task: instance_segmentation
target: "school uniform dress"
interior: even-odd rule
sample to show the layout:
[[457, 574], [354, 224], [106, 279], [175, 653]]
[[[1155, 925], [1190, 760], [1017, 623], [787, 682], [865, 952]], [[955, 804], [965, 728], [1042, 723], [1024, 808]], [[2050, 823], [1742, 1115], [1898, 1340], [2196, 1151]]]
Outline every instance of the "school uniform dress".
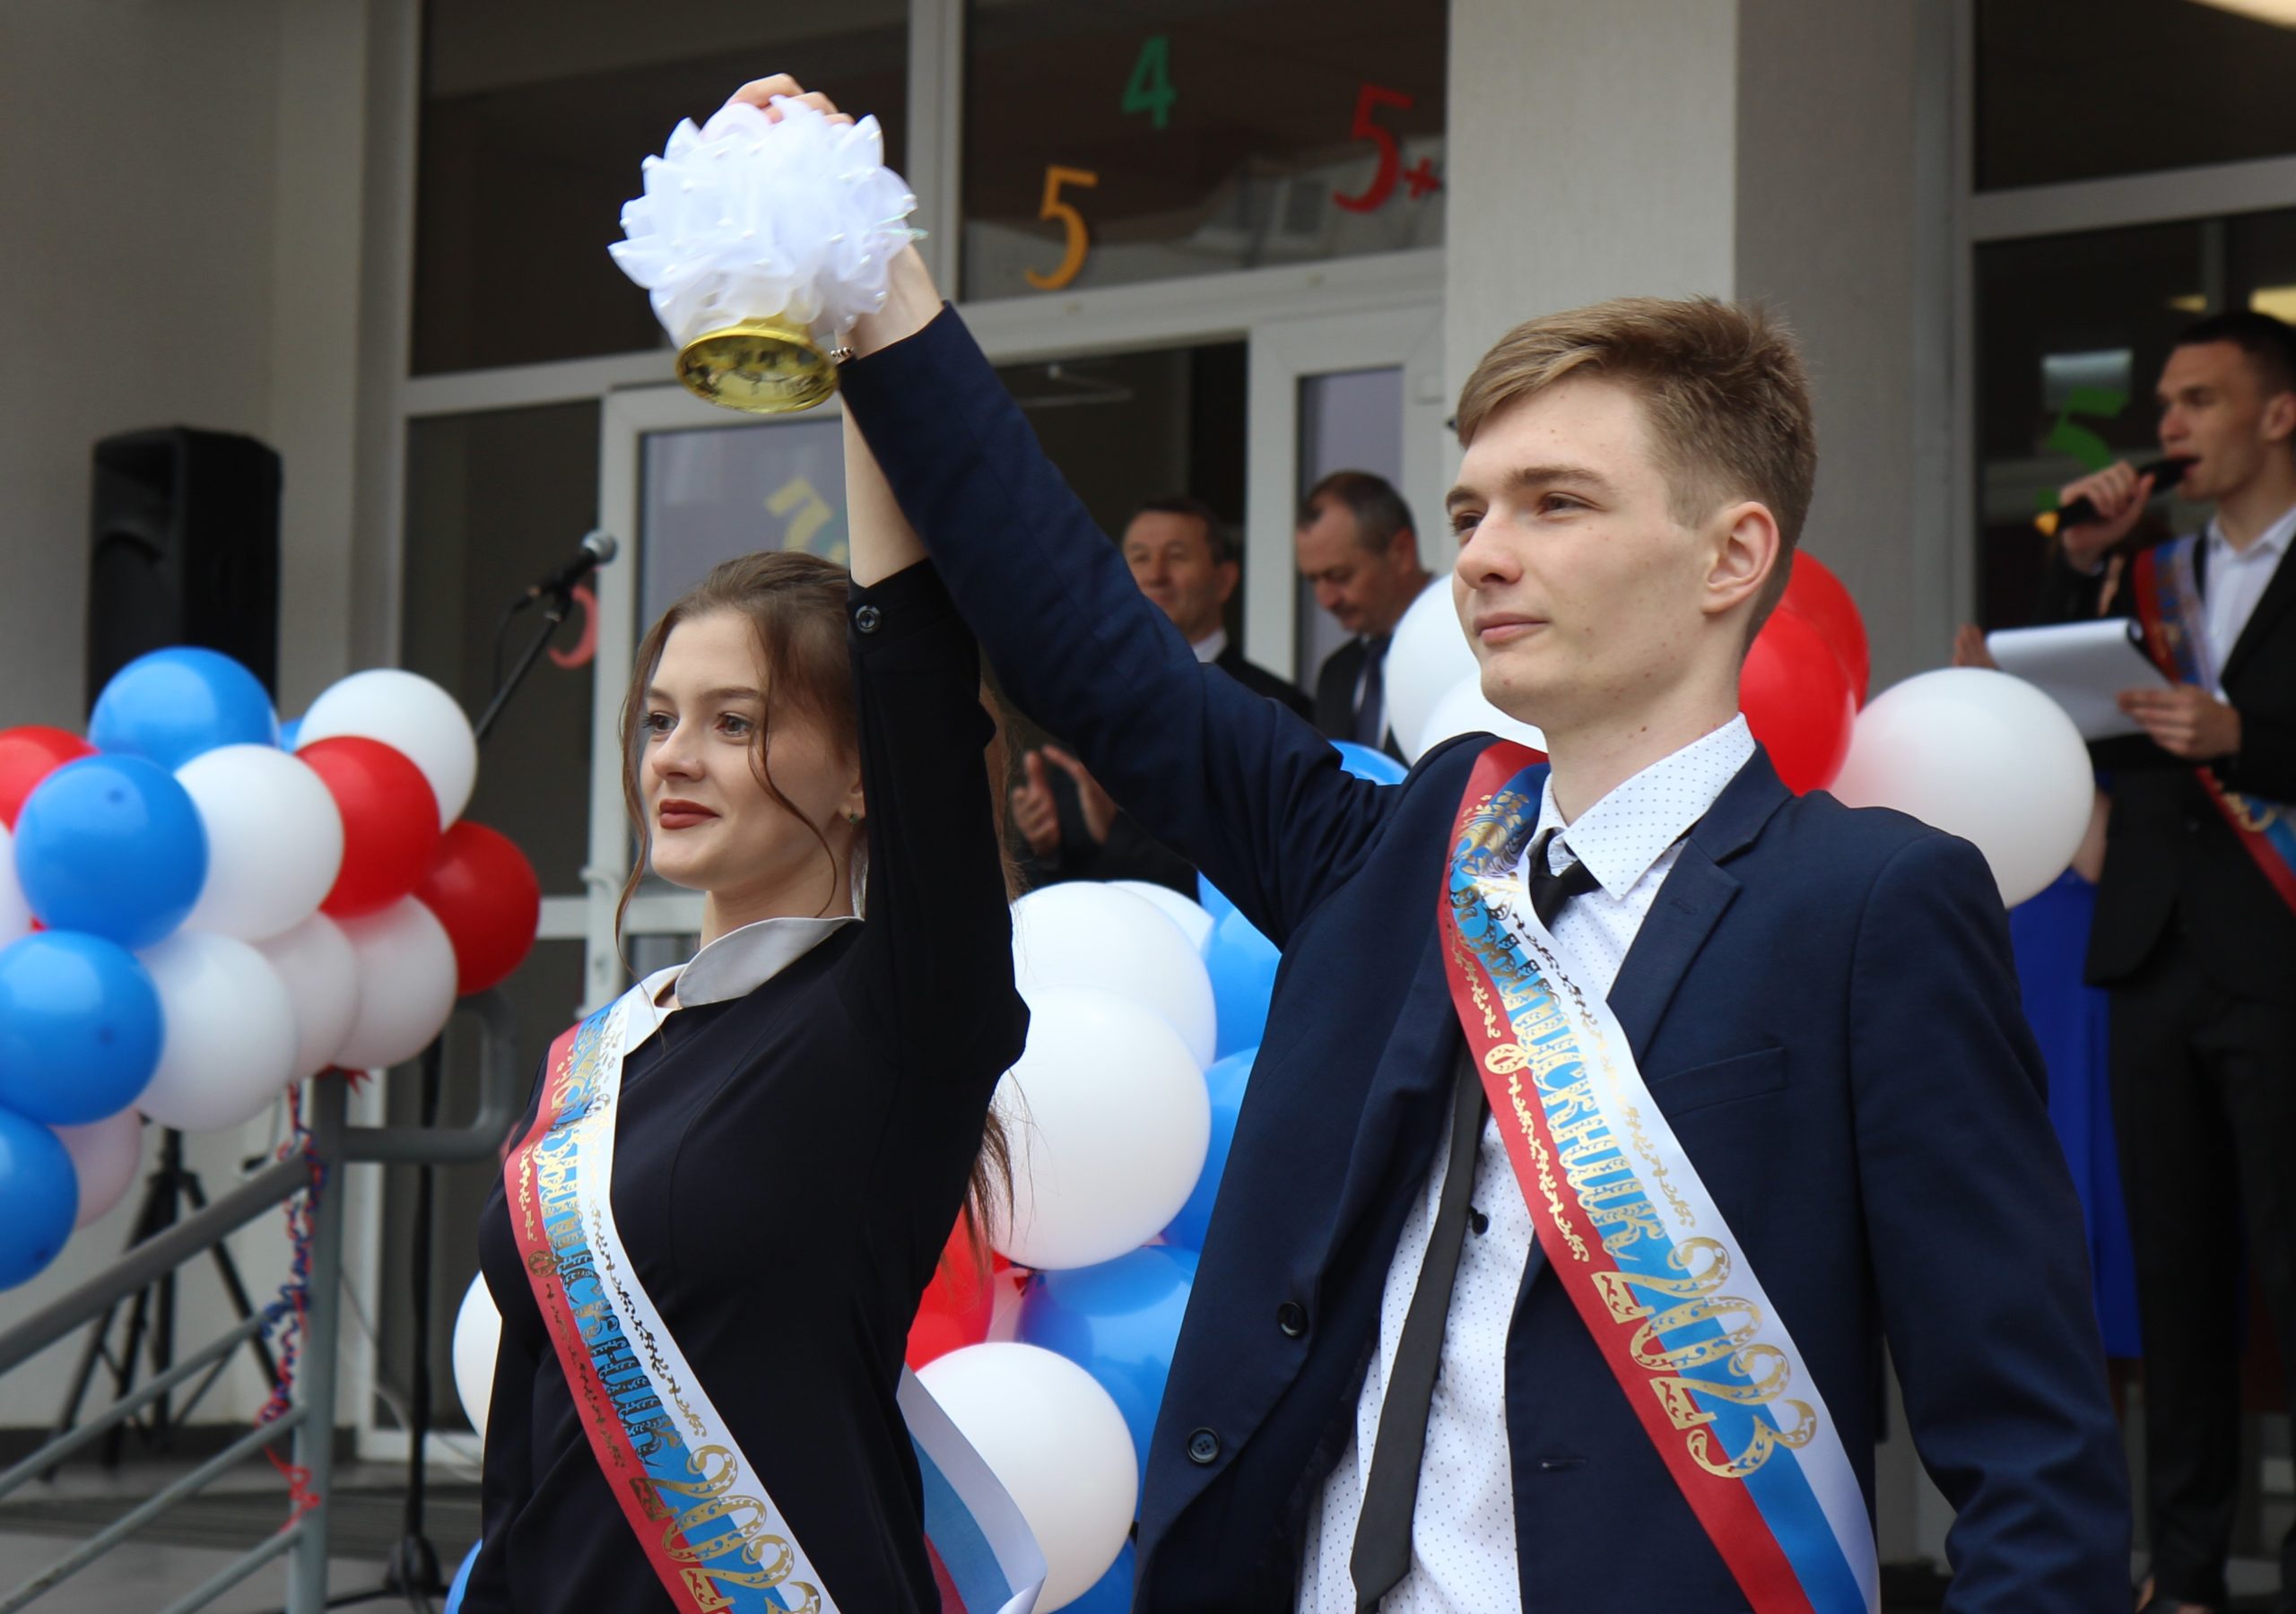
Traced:
[[[869, 848], [865, 919], [772, 918], [733, 931], [645, 985], [662, 1010], [657, 1029], [634, 1028], [619, 1106], [612, 1204], [634, 1270], [838, 1605], [848, 1610], [937, 1610], [918, 1466], [896, 1397], [908, 1327], [961, 1208], [996, 1081], [1022, 1052], [1027, 1013], [1012, 984], [1009, 912], [983, 754], [992, 726], [978, 699], [978, 653], [928, 564], [851, 594], [848, 624], [859, 711]], [[463, 1605], [469, 1614], [665, 1610], [672, 1607], [599, 1468], [529, 1288], [500, 1183], [481, 1220], [482, 1266], [503, 1320], [484, 1460], [484, 1542]]]

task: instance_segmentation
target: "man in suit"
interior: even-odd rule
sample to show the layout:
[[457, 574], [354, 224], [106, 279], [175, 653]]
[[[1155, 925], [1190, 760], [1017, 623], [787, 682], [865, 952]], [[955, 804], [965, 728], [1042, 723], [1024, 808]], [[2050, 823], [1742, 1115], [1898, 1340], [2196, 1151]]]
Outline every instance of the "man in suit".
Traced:
[[1239, 581], [1240, 569], [1234, 542], [1223, 523], [1207, 505], [1189, 495], [1170, 495], [1146, 501], [1128, 522], [1120, 547], [1136, 586], [1179, 629], [1201, 664], [1218, 666], [1253, 693], [1276, 701], [1305, 717], [1311, 710], [1306, 696], [1291, 682], [1246, 659], [1224, 628], [1223, 612]]
[[[2221, 1610], [2239, 1484], [2242, 1248], [2286, 1361], [2296, 1362], [2296, 1205], [2288, 1199], [2296, 1124], [2296, 873], [2266, 837], [2243, 833], [2239, 822], [2285, 819], [2296, 799], [2296, 568], [2284, 561], [2296, 525], [2296, 343], [2281, 321], [2244, 310], [2206, 318], [2182, 334], [2158, 382], [2160, 444], [2169, 456], [2187, 460], [2182, 495], [2215, 505], [2205, 533], [2158, 546], [2121, 566], [2109, 611], [2148, 615], [2180, 549], [2197, 593], [2187, 625], [2201, 654], [2173, 689], [2129, 691], [2121, 701], [2144, 734], [2093, 747], [2113, 798], [2086, 974], [2111, 992], [2110, 1059], [2115, 1115], [2135, 1261], [2144, 1369], [2144, 1438], [2152, 1566], [2150, 1610]], [[2155, 481], [2122, 463], [2065, 488], [2064, 500], [2089, 498], [2101, 518], [2065, 529], [2049, 593], [2066, 619], [2094, 615], [2110, 551], [2137, 526]], [[2296, 1532], [2282, 1543], [2282, 1609], [2296, 1609]]]
[[[1194, 859], [1285, 955], [1147, 1462], [1135, 1608], [1144, 1610], [1872, 1609], [1872, 1453], [1887, 1340], [1918, 1447], [1959, 1515], [1949, 1539], [1955, 1610], [2096, 1614], [2127, 1596], [2126, 1489], [2090, 1302], [2079, 1208], [2048, 1125], [1996, 886], [1975, 848], [1897, 815], [1788, 794], [1735, 713], [1738, 665], [1781, 589], [1815, 465], [1806, 385], [1789, 341], [1759, 315], [1709, 301], [1630, 300], [1532, 321], [1501, 339], [1462, 395], [1453, 592], [1495, 702], [1546, 731], [1553, 766], [1527, 768], [1506, 794], [1537, 805], [1496, 842], [1460, 829], [1496, 808], [1476, 780], [1529, 755], [1471, 735], [1429, 752], [1399, 787], [1352, 779], [1309, 725], [1197, 669], [1187, 642], [1138, 595], [914, 254], [902, 256], [885, 307], [856, 327], [842, 392], [851, 419], [1015, 699], [1055, 725], [1144, 824]], [[1493, 881], [1555, 926], [1555, 946], [1620, 1028], [1601, 1057], [1648, 1079], [1632, 1125], [1695, 1176], [1767, 1301], [1754, 1309], [1792, 1332], [1798, 1412], [1770, 1427], [1730, 1400], [1636, 1376], [1648, 1361], [1737, 1374], [1763, 1365], [1709, 1298], [1596, 1319], [1588, 1271], [1544, 1254], [1587, 1165], [1567, 1151], [1544, 1198], [1520, 1161], [1527, 1096], [1510, 1102], [1507, 1130], [1475, 1111], [1504, 1059], [1467, 1057], [1478, 1009], [1452, 988], [1459, 858], [1518, 855]], [[1676, 1294], [1705, 1294], [1720, 1269], [1680, 1245]], [[1772, 1507], [1825, 1521], [1797, 1535], [1773, 1523]], [[1840, 1458], [1817, 1494], [1816, 1453]]]
[[1405, 760], [1388, 724], [1385, 694], [1385, 658], [1396, 625], [1431, 579], [1419, 559], [1418, 540], [1409, 509], [1394, 486], [1370, 473], [1345, 469], [1323, 477], [1302, 501], [1294, 539], [1299, 570], [1313, 587], [1318, 604], [1355, 638], [1328, 656], [1318, 672], [1313, 711], [1317, 725], [1329, 737], [1366, 744]]

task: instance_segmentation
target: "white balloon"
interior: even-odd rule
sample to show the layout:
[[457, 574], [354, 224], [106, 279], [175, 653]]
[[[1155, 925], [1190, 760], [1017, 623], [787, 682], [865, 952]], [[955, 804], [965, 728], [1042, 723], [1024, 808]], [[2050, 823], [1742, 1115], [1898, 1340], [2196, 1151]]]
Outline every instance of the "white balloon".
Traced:
[[1479, 664], [1457, 616], [1448, 573], [1438, 575], [1408, 608], [1398, 622], [1382, 668], [1388, 725], [1406, 757], [1414, 759], [1429, 744], [1421, 734], [1439, 701], [1464, 678], [1479, 673]]
[[1152, 904], [1180, 928], [1192, 948], [1202, 954], [1217, 923], [1201, 905], [1162, 884], [1146, 881], [1119, 880], [1105, 882], [1112, 889], [1127, 891]]
[[442, 828], [458, 818], [468, 803], [477, 772], [477, 744], [469, 720], [456, 699], [438, 683], [399, 669], [373, 669], [351, 675], [325, 690], [305, 713], [296, 734], [299, 749], [322, 738], [359, 734], [400, 750], [425, 775], [438, 800]]
[[1487, 733], [1502, 739], [1517, 741], [1544, 752], [1547, 746], [1539, 728], [1511, 717], [1491, 703], [1482, 693], [1479, 672], [1469, 675], [1444, 694], [1421, 726], [1419, 748], [1412, 753], [1413, 760], [1446, 740], [1463, 734]]
[[295, 1074], [296, 1023], [286, 988], [262, 954], [244, 941], [186, 929], [138, 955], [159, 994], [165, 1028], [158, 1067], [135, 1107], [162, 1125], [196, 1132], [235, 1126], [261, 1115]]
[[1028, 1344], [990, 1342], [961, 1348], [929, 1362], [918, 1375], [935, 1400], [985, 1461], [1026, 1520], [1045, 1557], [1048, 1575], [1036, 1608], [1057, 1610], [1088, 1592], [1114, 1563], [1128, 1535], [1137, 1498], [1137, 1457], [1121, 1413], [1107, 1392], [1081, 1367], [1051, 1351]]
[[184, 923], [189, 927], [255, 941], [279, 935], [314, 914], [335, 883], [343, 861], [344, 833], [339, 808], [316, 771], [295, 757], [269, 745], [237, 744], [205, 751], [178, 768], [176, 777], [191, 797], [207, 837], [208, 872], [197, 903]]
[[1851, 806], [1890, 806], [1974, 843], [1985, 855], [2006, 905], [2022, 903], [2051, 884], [2071, 863], [2091, 823], [2094, 788], [2092, 763], [2077, 729], [2058, 706], [2032, 684], [1995, 670], [1951, 667], [1919, 674], [1876, 696], [1857, 716], [1847, 759], [1830, 793]]
[[483, 1272], [474, 1278], [460, 1305], [454, 1326], [451, 1350], [453, 1374], [457, 1394], [474, 1431], [483, 1442], [487, 1428], [492, 1382], [501, 1329], [500, 1319]]
[[1012, 907], [1016, 985], [1033, 1005], [1041, 990], [1067, 986], [1093, 987], [1113, 992], [1154, 1011], [1177, 1031], [1202, 1071], [1215, 1059], [1216, 1010], [1209, 975], [1201, 955], [1154, 903], [1107, 883], [1068, 881], [1042, 888], [1022, 896]]
[[101, 1219], [119, 1202], [136, 1176], [143, 1155], [143, 1116], [132, 1107], [95, 1123], [53, 1127], [73, 1161], [78, 1183], [79, 1202], [74, 1228], [84, 1228]]
[[457, 988], [457, 965], [451, 941], [439, 920], [422, 903], [409, 897], [376, 914], [338, 922], [356, 958], [360, 998], [351, 1029], [333, 1055], [334, 1063], [353, 1069], [387, 1067], [415, 1056], [445, 1025], [452, 1011]]
[[298, 1034], [294, 1067], [297, 1077], [308, 1076], [330, 1065], [351, 1031], [360, 1004], [359, 961], [340, 924], [325, 914], [314, 913], [295, 927], [257, 945], [285, 985], [292, 1005]]
[[1039, 989], [1030, 1000], [1031, 1017], [1025, 1052], [998, 1086], [996, 1105], [1012, 1148], [1013, 1204], [1009, 1225], [996, 1228], [996, 1247], [1020, 1266], [1057, 1271], [1111, 1260], [1153, 1237], [1184, 1205], [1204, 1166], [1211, 1128], [1208, 1090], [1194, 1056], [1164, 1020], [1139, 1004], [1100, 989], [1055, 985]]
[[19, 883], [14, 863], [12, 829], [0, 823], [0, 946], [30, 933], [33, 916]]

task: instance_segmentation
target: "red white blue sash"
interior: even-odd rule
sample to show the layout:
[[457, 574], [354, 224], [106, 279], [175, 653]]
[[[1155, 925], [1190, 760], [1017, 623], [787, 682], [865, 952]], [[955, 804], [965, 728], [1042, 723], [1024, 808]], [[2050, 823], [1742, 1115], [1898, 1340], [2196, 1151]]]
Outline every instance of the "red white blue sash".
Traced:
[[[2221, 658], [2231, 647], [2211, 646], [2195, 568], [2198, 535], [2187, 534], [2138, 553], [2133, 566], [2135, 597], [2148, 653], [2167, 677], [2213, 691], [2220, 690]], [[2208, 766], [2194, 770], [2208, 795], [2284, 902], [2296, 908], [2296, 809], [2226, 789]]]
[[[552, 1049], [535, 1126], [504, 1162], [512, 1226], [535, 1297], [595, 1455], [648, 1559], [680, 1614], [776, 1610], [834, 1614], [838, 1605], [648, 1296], [619, 1237], [611, 1201], [616, 1107], [631, 1027], [650, 1031], [657, 1011], [640, 986], [561, 1036]], [[1044, 1560], [1020, 1512], [978, 1454], [913, 1375], [905, 1371], [898, 1395], [924, 1479], [926, 1534], [945, 1614], [1030, 1614], [1045, 1576]]]
[[1604, 1001], [1575, 984], [1578, 970], [1532, 910], [1516, 870], [1538, 819], [1537, 753], [1502, 741], [1482, 753], [1460, 805], [1440, 920], [1454, 1001], [1544, 1251], [1673, 1477], [1757, 1614], [1873, 1614], [1879, 1607], [1875, 1548], [1860, 1485], [1818, 1388], [1779, 1315], [1642, 1080], [1626, 1037]]

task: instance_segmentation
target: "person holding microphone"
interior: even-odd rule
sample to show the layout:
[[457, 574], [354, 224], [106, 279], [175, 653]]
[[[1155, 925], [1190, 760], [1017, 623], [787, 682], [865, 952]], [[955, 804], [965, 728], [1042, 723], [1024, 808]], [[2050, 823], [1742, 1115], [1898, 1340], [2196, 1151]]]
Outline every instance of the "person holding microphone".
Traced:
[[[2239, 1482], [2243, 1248], [2285, 1361], [2296, 1361], [2296, 1207], [2286, 1167], [2296, 1147], [2296, 832], [2288, 803], [2296, 803], [2296, 569], [2283, 561], [2296, 526], [2296, 332], [2267, 315], [2239, 310], [2199, 321], [2179, 338], [2159, 379], [2160, 445], [2181, 466], [2182, 496], [2216, 507], [2207, 528], [2122, 558], [2118, 551], [2173, 469], [2115, 464], [2062, 490], [2066, 512], [2084, 499], [2092, 516], [2061, 526], [2048, 592], [2048, 615], [2065, 621], [2112, 613], [2136, 619], [2172, 687], [2127, 690], [2119, 704], [2144, 733], [2092, 747], [2113, 797], [2085, 976], [2111, 993], [2110, 1064], [2114, 1114], [2135, 1254], [2145, 1376], [2144, 1460], [2152, 1566], [2140, 1607], [2190, 1614], [2222, 1610]], [[2296, 1532], [2282, 1543], [2281, 1610], [2296, 1610]]]

